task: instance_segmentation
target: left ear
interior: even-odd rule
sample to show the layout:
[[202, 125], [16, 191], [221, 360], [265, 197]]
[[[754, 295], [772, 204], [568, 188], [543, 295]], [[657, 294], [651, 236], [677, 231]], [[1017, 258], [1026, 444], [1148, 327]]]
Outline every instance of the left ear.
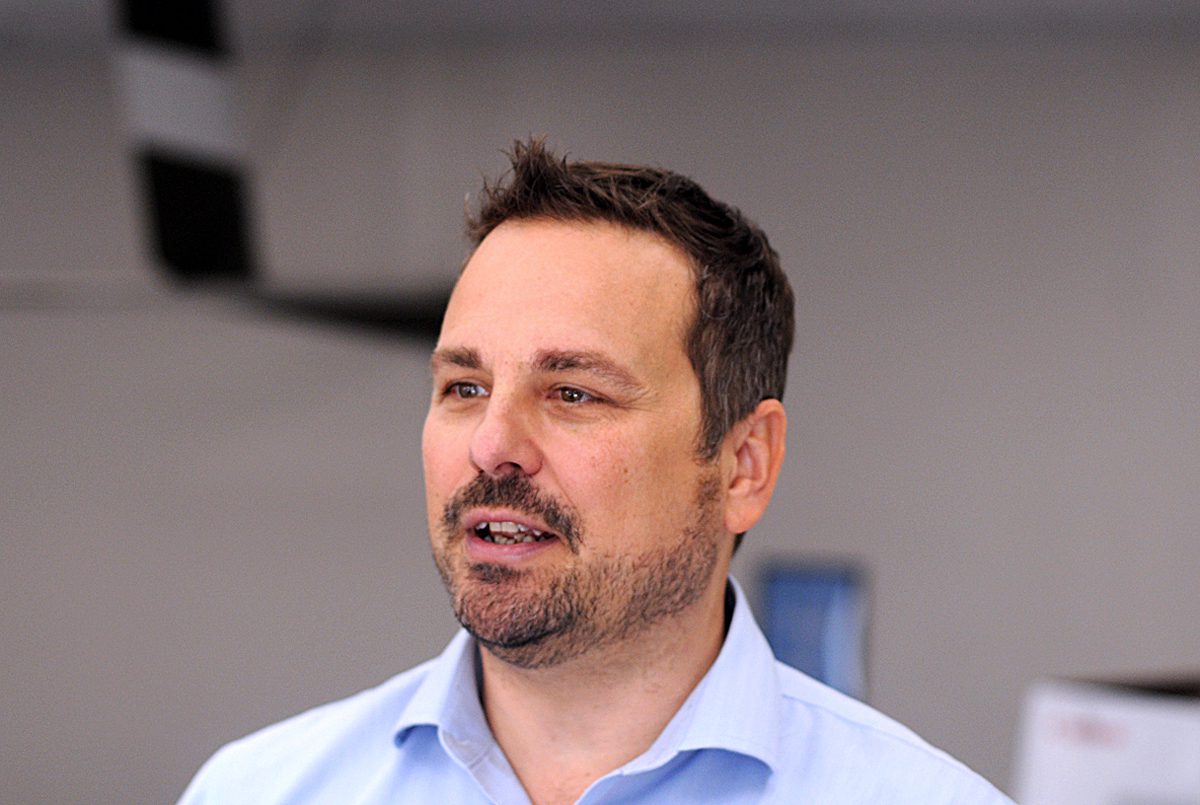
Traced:
[[725, 490], [725, 527], [731, 533], [738, 534], [748, 531], [762, 516], [772, 496], [784, 458], [787, 423], [786, 414], [780, 400], [768, 399], [759, 403], [753, 411], [731, 428], [721, 449], [728, 466], [732, 468]]

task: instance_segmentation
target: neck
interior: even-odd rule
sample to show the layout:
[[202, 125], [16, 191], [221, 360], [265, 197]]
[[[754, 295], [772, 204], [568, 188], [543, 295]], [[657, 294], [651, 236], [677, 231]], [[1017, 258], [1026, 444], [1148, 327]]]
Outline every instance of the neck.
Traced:
[[574, 802], [592, 782], [646, 752], [714, 662], [725, 636], [725, 578], [721, 574], [699, 602], [675, 617], [658, 623], [617, 646], [604, 646], [550, 668], [524, 669], [506, 664], [486, 651], [482, 651], [484, 710], [493, 733], [534, 804]]

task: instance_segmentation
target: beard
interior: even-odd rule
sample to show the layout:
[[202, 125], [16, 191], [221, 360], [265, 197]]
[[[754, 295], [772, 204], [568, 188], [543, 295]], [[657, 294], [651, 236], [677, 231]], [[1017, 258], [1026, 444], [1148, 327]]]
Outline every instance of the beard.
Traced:
[[680, 613], [701, 599], [718, 561], [720, 543], [717, 510], [719, 483], [715, 470], [702, 476], [694, 491], [693, 517], [674, 537], [637, 554], [613, 556], [597, 555], [564, 569], [517, 570], [504, 565], [467, 562], [457, 548], [466, 537], [460, 513], [474, 506], [505, 506], [540, 519], [561, 537], [569, 550], [577, 556], [590, 538], [573, 510], [537, 490], [525, 475], [507, 475], [498, 479], [482, 474], [457, 492], [444, 507], [441, 538], [434, 546], [434, 561], [450, 595], [456, 619], [491, 653], [508, 664], [527, 669], [553, 667], [597, 648], [619, 644]]

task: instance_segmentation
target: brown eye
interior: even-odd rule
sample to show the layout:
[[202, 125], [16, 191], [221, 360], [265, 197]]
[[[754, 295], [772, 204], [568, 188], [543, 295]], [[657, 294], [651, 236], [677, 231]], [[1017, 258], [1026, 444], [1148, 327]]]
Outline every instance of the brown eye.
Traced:
[[557, 390], [557, 394], [563, 402], [571, 404], [579, 404], [594, 399], [591, 395], [582, 390], [570, 387], [564, 387]]
[[478, 384], [465, 382], [457, 382], [450, 385], [446, 391], [446, 395], [456, 397], [460, 399], [472, 399], [487, 396], [486, 390]]

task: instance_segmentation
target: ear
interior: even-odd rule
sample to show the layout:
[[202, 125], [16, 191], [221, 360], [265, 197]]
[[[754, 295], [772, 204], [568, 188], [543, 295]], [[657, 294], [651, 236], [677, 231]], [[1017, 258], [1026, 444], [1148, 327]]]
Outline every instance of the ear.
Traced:
[[785, 454], [787, 420], [785, 411], [779, 400], [769, 399], [760, 402], [753, 412], [735, 425], [727, 435], [722, 452], [731, 471], [725, 489], [725, 527], [730, 533], [739, 534], [749, 530], [762, 516], [772, 496]]

